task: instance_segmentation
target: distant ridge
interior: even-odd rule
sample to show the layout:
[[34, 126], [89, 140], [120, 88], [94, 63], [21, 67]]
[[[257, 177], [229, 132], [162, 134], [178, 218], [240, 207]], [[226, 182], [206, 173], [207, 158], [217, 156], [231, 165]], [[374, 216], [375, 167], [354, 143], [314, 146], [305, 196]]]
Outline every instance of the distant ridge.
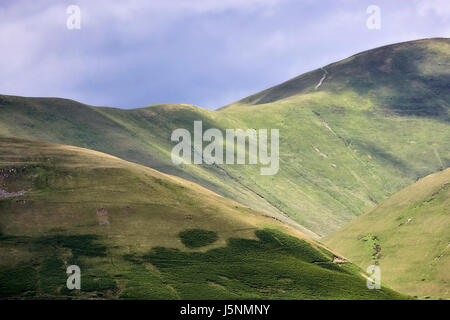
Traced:
[[[316, 238], [329, 234], [419, 178], [450, 166], [450, 129], [449, 113], [450, 89], [450, 39], [426, 39], [386, 46], [367, 51], [324, 67], [328, 75], [317, 88], [324, 75], [323, 70], [315, 70], [216, 111], [179, 104], [163, 104], [131, 110], [94, 107], [64, 99], [28, 98], [0, 96], [0, 135], [19, 137], [88, 148], [114, 155], [197, 183], [221, 195], [271, 215]], [[260, 176], [258, 167], [225, 165], [217, 166], [174, 166], [169, 156], [173, 145], [170, 140], [170, 133], [179, 127], [191, 130], [195, 120], [202, 121], [205, 130], [209, 128], [278, 128], [280, 132], [280, 172], [272, 177]]]

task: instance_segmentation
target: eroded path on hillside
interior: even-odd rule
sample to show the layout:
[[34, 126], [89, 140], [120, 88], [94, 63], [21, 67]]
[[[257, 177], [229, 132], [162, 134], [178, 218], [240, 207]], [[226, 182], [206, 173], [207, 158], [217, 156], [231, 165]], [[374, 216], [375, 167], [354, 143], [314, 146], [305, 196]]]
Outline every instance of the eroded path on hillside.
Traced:
[[318, 84], [315, 87], [315, 89], [317, 89], [321, 86], [323, 82], [326, 78], [328, 74], [328, 72], [323, 68], [320, 69], [324, 72], [324, 73]]

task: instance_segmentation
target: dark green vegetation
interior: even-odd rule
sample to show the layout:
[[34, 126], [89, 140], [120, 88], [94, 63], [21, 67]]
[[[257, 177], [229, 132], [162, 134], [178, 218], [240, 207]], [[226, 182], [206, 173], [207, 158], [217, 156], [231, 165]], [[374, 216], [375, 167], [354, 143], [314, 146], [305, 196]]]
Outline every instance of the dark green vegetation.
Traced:
[[[64, 99], [0, 96], [0, 135], [17, 137], [80, 146], [104, 152], [190, 180], [222, 195], [258, 210], [263, 210], [312, 236], [329, 234], [362, 213], [418, 179], [450, 165], [450, 123], [449, 119], [450, 55], [450, 41], [446, 39], [430, 39], [397, 44], [368, 51], [324, 67], [328, 74], [320, 87], [316, 88], [325, 71], [318, 69], [256, 94], [216, 111], [211, 111], [188, 105], [177, 104], [158, 105], [132, 110], [93, 107]], [[170, 140], [170, 133], [177, 128], [186, 128], [192, 132], [193, 120], [202, 120], [204, 128], [280, 128], [280, 172], [274, 176], [260, 176], [258, 166], [220, 165], [187, 165], [176, 167], [171, 163], [170, 152], [174, 144]]]
[[179, 237], [180, 237], [182, 242], [186, 247], [191, 248], [197, 248], [205, 246], [213, 243], [218, 240], [217, 233], [213, 231], [209, 231], [198, 229], [189, 229], [183, 231], [179, 233]]
[[258, 299], [262, 297], [273, 299], [388, 299], [403, 297], [389, 290], [385, 289], [379, 293], [367, 289], [365, 282], [355, 275], [358, 270], [351, 265], [337, 265], [330, 261], [333, 256], [328, 251], [326, 255], [314, 248], [307, 242], [274, 230], [260, 230], [255, 232], [259, 240], [238, 239], [234, 238], [228, 239], [228, 246], [210, 250], [204, 253], [196, 252], [184, 252], [177, 249], [155, 248], [147, 254], [136, 260], [142, 263], [148, 262], [157, 267], [163, 273], [165, 278], [183, 299], [221, 299], [225, 298], [240, 299]]
[[76, 291], [69, 291], [66, 286], [66, 267], [74, 264], [87, 271], [83, 278], [82, 289], [85, 297], [94, 296], [101, 297], [107, 295], [112, 296], [117, 289], [116, 281], [106, 272], [101, 269], [96, 269], [95, 262], [88, 259], [99, 257], [106, 259], [107, 247], [99, 243], [99, 237], [92, 235], [65, 235], [60, 234], [52, 236], [43, 236], [39, 237], [7, 236], [0, 238], [0, 247], [4, 250], [15, 250], [10, 254], [30, 254], [30, 260], [21, 262], [12, 266], [7, 266], [11, 261], [5, 256], [0, 268], [0, 298], [25, 297], [55, 298], [80, 294]]
[[[334, 254], [310, 238], [266, 215], [219, 196], [193, 183], [101, 153], [69, 146], [55, 145], [12, 138], [0, 138], [0, 186], [9, 193], [24, 191], [19, 195], [0, 198], [0, 298], [94, 298], [171, 299], [230, 298], [387, 299], [406, 298], [390, 289], [368, 290], [360, 270], [350, 263], [336, 264], [332, 262]], [[81, 291], [69, 291], [66, 287], [66, 267], [74, 263], [81, 268]], [[190, 249], [184, 245], [201, 248]]]
[[449, 273], [450, 257], [450, 168], [424, 178], [396, 194], [369, 212], [357, 218], [338, 232], [324, 239], [326, 243], [363, 268], [375, 263], [380, 266], [382, 273], [382, 280], [392, 287], [402, 292], [421, 297], [444, 298], [450, 298], [450, 277]]

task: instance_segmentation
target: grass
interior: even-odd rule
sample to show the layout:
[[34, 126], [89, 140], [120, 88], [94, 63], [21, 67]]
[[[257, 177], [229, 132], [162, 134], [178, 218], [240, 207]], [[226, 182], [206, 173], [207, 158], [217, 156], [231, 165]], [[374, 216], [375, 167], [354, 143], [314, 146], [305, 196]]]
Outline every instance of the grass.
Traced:
[[18, 296], [27, 296], [35, 293], [36, 288], [38, 279], [36, 270], [30, 265], [24, 265], [13, 268], [8, 269], [0, 271], [0, 298]]
[[[0, 169], [12, 173], [2, 178], [3, 189], [25, 189], [25, 194], [17, 197], [0, 199], [0, 298], [79, 299], [247, 299], [403, 299], [408, 298], [387, 288], [375, 291], [368, 290], [358, 268], [350, 264], [340, 265], [332, 263], [333, 254], [319, 243], [271, 217], [219, 196], [204, 188], [176, 177], [165, 175], [151, 169], [100, 153], [79, 148], [0, 137]], [[73, 264], [78, 265], [81, 271], [81, 290], [70, 291], [66, 287], [66, 267]], [[110, 224], [100, 224], [106, 218]]]
[[[113, 157], [90, 150], [10, 139], [1, 139], [0, 164], [4, 170], [15, 169], [17, 174], [0, 180], [0, 189], [6, 183], [9, 192], [25, 190], [27, 194], [18, 198], [0, 200], [1, 268], [16, 266], [29, 267], [28, 262], [39, 258], [32, 245], [22, 237], [46, 236], [55, 241], [60, 236], [92, 235], [116, 257], [121, 272], [112, 276], [116, 284], [116, 296], [178, 298], [180, 294], [161, 272], [145, 273], [155, 267], [145, 262], [135, 265], [127, 263], [127, 255], [138, 257], [156, 247], [204, 252], [229, 245], [229, 238], [256, 240], [255, 230], [275, 225], [290, 234], [307, 235], [316, 238], [331, 235], [326, 241], [364, 269], [368, 264], [379, 263], [383, 270], [383, 278], [399, 290], [419, 296], [448, 297], [447, 250], [446, 188], [415, 187], [414, 198], [406, 195], [383, 202], [403, 188], [428, 175], [450, 166], [449, 75], [450, 53], [449, 39], [426, 39], [373, 49], [324, 67], [328, 74], [321, 87], [314, 89], [324, 71], [316, 70], [215, 111], [188, 105], [166, 104], [131, 110], [94, 107], [63, 99], [0, 96], [0, 136], [11, 136], [72, 145], [109, 153], [134, 163], [125, 163]], [[280, 128], [280, 172], [274, 176], [260, 176], [258, 166], [223, 165], [219, 166], [193, 165], [173, 166], [170, 157], [170, 133], [177, 128], [192, 130], [193, 120], [203, 120], [203, 128]], [[195, 249], [186, 248], [177, 234], [190, 229], [208, 230], [217, 233], [217, 241]], [[106, 207], [109, 225], [100, 227], [96, 211]], [[138, 284], [146, 276], [154, 280], [155, 291]], [[374, 206], [374, 211], [357, 220], [342, 231], [332, 234]], [[25, 243], [8, 244], [13, 235]], [[61, 242], [59, 246], [66, 254], [73, 254]], [[83, 256], [86, 261], [106, 258]], [[210, 285], [217, 288], [222, 285], [215, 282]], [[158, 170], [141, 167], [138, 163]]]
[[99, 238], [94, 235], [55, 235], [53, 236], [44, 236], [39, 238], [36, 242], [38, 245], [45, 246], [53, 246], [71, 249], [73, 259], [77, 260], [81, 256], [93, 257], [100, 256], [106, 256], [106, 247], [95, 242]]
[[381, 267], [383, 281], [399, 291], [422, 298], [428, 297], [435, 298], [450, 298], [448, 267], [450, 263], [449, 237], [450, 223], [450, 168], [424, 178], [396, 194], [369, 212], [359, 217], [337, 232], [324, 239], [325, 243], [339, 252], [358, 265], [363, 268], [375, 263]]
[[189, 248], [197, 248], [209, 245], [213, 243], [218, 240], [218, 236], [216, 232], [199, 229], [188, 229], [190, 230], [185, 230], [179, 233], [179, 237], [184, 245]]
[[240, 239], [232, 238], [228, 240], [227, 246], [210, 250], [206, 252], [183, 252], [177, 249], [161, 248], [155, 248], [147, 254], [141, 257], [139, 261], [146, 261], [157, 267], [162, 273], [168, 284], [177, 291], [181, 299], [259, 299], [263, 298], [274, 299], [389, 299], [402, 297], [389, 290], [376, 291], [368, 290], [359, 275], [342, 269], [306, 242], [277, 231], [265, 229], [256, 231], [257, 240]]
[[[131, 110], [92, 107], [66, 99], [28, 98], [2, 96], [0, 103], [0, 135], [19, 137], [78, 146], [105, 152], [197, 183], [219, 194], [257, 210], [264, 211], [306, 233], [316, 238], [332, 233], [354, 218], [418, 179], [450, 165], [450, 137], [448, 109], [450, 75], [446, 67], [450, 60], [449, 39], [429, 39], [404, 43], [373, 49], [324, 67], [329, 74], [320, 88], [314, 89], [323, 73], [320, 69], [307, 73], [275, 87], [241, 100], [217, 111], [212, 111], [189, 105], [166, 104]], [[213, 128], [280, 128], [280, 172], [274, 176], [259, 176], [259, 166], [223, 165], [219, 166], [193, 165], [174, 166], [170, 158], [171, 144], [170, 133], [177, 128], [192, 130], [193, 120], [202, 120], [204, 129]], [[323, 158], [316, 149], [328, 157]]]

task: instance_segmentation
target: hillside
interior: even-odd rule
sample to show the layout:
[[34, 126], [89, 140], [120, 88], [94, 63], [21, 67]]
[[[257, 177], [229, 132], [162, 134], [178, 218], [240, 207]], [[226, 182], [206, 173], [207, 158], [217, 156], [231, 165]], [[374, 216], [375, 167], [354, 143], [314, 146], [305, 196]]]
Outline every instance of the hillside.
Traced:
[[376, 262], [381, 268], [383, 281], [401, 292], [422, 297], [426, 296], [435, 298], [439, 297], [450, 298], [450, 277], [448, 273], [450, 262], [450, 168], [428, 176], [397, 193], [371, 211], [357, 218], [339, 231], [324, 239], [327, 244], [363, 268]]
[[[94, 107], [63, 99], [0, 96], [0, 135], [73, 145], [108, 153], [197, 183], [217, 193], [258, 210], [264, 211], [313, 237], [328, 235], [356, 217], [418, 179], [450, 165], [450, 129], [449, 112], [450, 62], [450, 39], [426, 39], [373, 49], [298, 77], [280, 85], [256, 94], [216, 111], [212, 111], [189, 105], [155, 105], [141, 109], [127, 110]], [[193, 131], [193, 120], [202, 120], [204, 129], [249, 128], [278, 128], [280, 132], [280, 170], [275, 176], [260, 176], [258, 166], [218, 165], [193, 165], [173, 166], [169, 154], [174, 144], [170, 140], [171, 132], [179, 127]]]
[[170, 140], [171, 132], [177, 128], [184, 127], [191, 129], [194, 120], [203, 120], [205, 127], [221, 127], [212, 119], [214, 112], [189, 105], [175, 105], [167, 104], [132, 110], [93, 107], [70, 100], [55, 98], [26, 98], [10, 96], [0, 96], [0, 136], [9, 136], [77, 146], [103, 152], [120, 157], [126, 160], [144, 165], [165, 173], [176, 175], [201, 185], [217, 193], [256, 209], [265, 211], [307, 233], [312, 236], [316, 235], [287, 217], [242, 183], [219, 166], [195, 165], [176, 166], [172, 163], [170, 155], [171, 150], [174, 145]]
[[[388, 289], [368, 290], [358, 268], [349, 263], [337, 264], [332, 262], [334, 254], [306, 236], [268, 216], [221, 197], [204, 188], [187, 181], [101, 153], [76, 147], [28, 141], [14, 138], [0, 138], [0, 298], [65, 298], [204, 299], [275, 299], [385, 299], [406, 298]], [[77, 264], [81, 269], [81, 291], [69, 291], [66, 287], [66, 266]]]
[[320, 90], [337, 94], [349, 91], [371, 99], [383, 112], [407, 116], [436, 117], [449, 122], [448, 105], [449, 96], [448, 85], [450, 80], [449, 61], [449, 38], [436, 38], [412, 41], [385, 46], [362, 52], [343, 60], [304, 74], [283, 83], [240, 100], [223, 109], [234, 108], [244, 105], [260, 105], [293, 98], [300, 95], [310, 94]]

